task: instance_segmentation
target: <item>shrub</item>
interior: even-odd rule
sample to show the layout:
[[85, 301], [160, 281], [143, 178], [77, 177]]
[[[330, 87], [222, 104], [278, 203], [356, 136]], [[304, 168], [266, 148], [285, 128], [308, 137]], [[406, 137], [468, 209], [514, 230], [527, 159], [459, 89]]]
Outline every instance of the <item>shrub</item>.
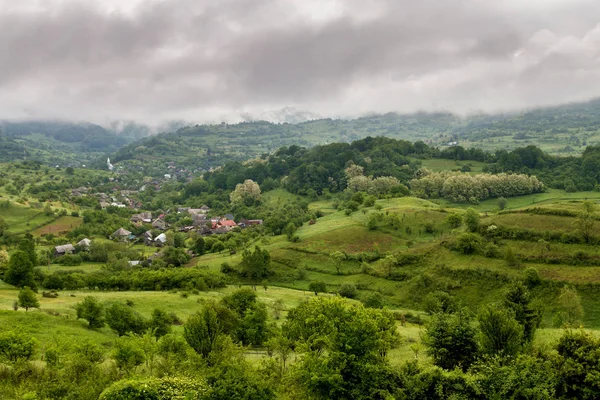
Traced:
[[440, 291], [435, 291], [437, 292], [432, 292], [427, 295], [424, 300], [424, 308], [427, 313], [431, 314], [440, 313], [438, 312], [447, 313], [451, 313], [457, 311], [458, 305], [456, 299], [446, 292]]
[[36, 346], [36, 342], [34, 338], [28, 334], [23, 332], [9, 331], [7, 332], [0, 333], [0, 358], [1, 358], [14, 363], [20, 360], [29, 360], [33, 355]]
[[357, 294], [357, 290], [355, 285], [351, 284], [342, 284], [338, 292], [340, 296], [352, 299], [356, 298]]
[[77, 266], [81, 264], [82, 263], [82, 259], [80, 255], [72, 254], [65, 254], [58, 259], [60, 265], [65, 266]]
[[314, 292], [316, 296], [317, 294], [321, 292], [325, 292], [327, 291], [327, 287], [325, 283], [321, 281], [313, 281], [309, 283], [309, 287], [308, 288], [309, 290]]
[[541, 278], [537, 269], [536, 269], [532, 267], [528, 267], [524, 272], [525, 277], [524, 278], [524, 284], [530, 289], [540, 284], [541, 282]]
[[367, 307], [379, 309], [383, 308], [384, 304], [384, 299], [382, 294], [378, 292], [373, 292], [367, 296], [363, 302], [363, 304]]
[[141, 334], [146, 329], [147, 323], [141, 315], [123, 303], [116, 302], [106, 308], [105, 317], [107, 323], [111, 328], [114, 331], [120, 336], [130, 333]]
[[446, 217], [446, 223], [452, 228], [457, 228], [461, 226], [463, 221], [462, 216], [458, 214], [451, 214]]
[[483, 253], [485, 257], [494, 258], [498, 257], [500, 255], [500, 251], [498, 246], [493, 243], [488, 243], [485, 247]]
[[471, 233], [463, 233], [458, 237], [456, 245], [456, 249], [464, 254], [472, 254], [476, 253], [480, 250], [481, 244], [481, 238], [477, 234]]
[[365, 197], [363, 201], [363, 205], [366, 207], [373, 207], [371, 206], [375, 205], [376, 197], [373, 195], [369, 195]]

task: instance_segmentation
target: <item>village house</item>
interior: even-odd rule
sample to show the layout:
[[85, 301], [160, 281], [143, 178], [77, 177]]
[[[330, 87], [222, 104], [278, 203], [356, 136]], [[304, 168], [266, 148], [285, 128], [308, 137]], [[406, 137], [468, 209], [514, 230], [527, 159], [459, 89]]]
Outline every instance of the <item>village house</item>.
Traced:
[[131, 232], [123, 228], [120, 228], [112, 234], [111, 237], [118, 240], [125, 241], [129, 240], [136, 237]]
[[162, 233], [161, 234], [157, 236], [154, 240], [154, 242], [155, 246], [159, 247], [163, 247], [167, 242], [167, 238], [166, 234]]
[[146, 231], [142, 236], [145, 245], [150, 246], [153, 244], [153, 236], [151, 231]]
[[228, 231], [238, 226], [237, 225], [235, 222], [235, 221], [228, 219], [221, 219], [217, 224], [217, 226], [226, 228]]
[[144, 213], [134, 214], [129, 220], [133, 223], [151, 223], [152, 221], [152, 216], [151, 212], [142, 212]]
[[192, 220], [192, 225], [195, 226], [201, 226], [205, 225], [208, 221], [205, 214], [194, 214], [191, 216]]
[[242, 219], [239, 225], [239, 226], [243, 226], [246, 227], [262, 225], [263, 224], [263, 220], [261, 219], [256, 219], [250, 220], [246, 219]]
[[165, 230], [168, 226], [168, 225], [163, 219], [159, 217], [152, 222], [152, 226], [154, 229]]
[[71, 254], [75, 251], [75, 247], [71, 244], [67, 244], [63, 245], [55, 246], [54, 251], [54, 256], [62, 256], [67, 254]]
[[76, 246], [84, 250], [89, 250], [89, 248], [91, 245], [91, 240], [87, 238], [84, 238], [76, 244]]

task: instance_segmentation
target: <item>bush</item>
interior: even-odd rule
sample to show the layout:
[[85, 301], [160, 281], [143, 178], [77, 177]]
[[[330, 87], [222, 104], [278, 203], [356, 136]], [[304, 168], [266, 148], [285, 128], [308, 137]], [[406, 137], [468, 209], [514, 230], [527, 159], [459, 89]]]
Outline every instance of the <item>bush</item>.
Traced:
[[58, 259], [59, 264], [63, 266], [77, 266], [81, 264], [82, 263], [82, 259], [80, 255], [72, 254], [65, 254]]
[[376, 197], [373, 195], [369, 195], [365, 197], [363, 201], [363, 205], [366, 207], [373, 207], [371, 206], [375, 205]]
[[325, 283], [321, 281], [313, 281], [309, 283], [308, 289], [318, 295], [319, 292], [325, 292], [327, 291], [327, 287]]
[[363, 304], [367, 307], [379, 309], [383, 308], [384, 304], [384, 299], [382, 294], [378, 292], [373, 292], [367, 296], [363, 302]]
[[431, 314], [440, 313], [438, 312], [447, 313], [451, 313], [457, 311], [458, 305], [456, 299], [446, 292], [440, 291], [435, 291], [437, 292], [432, 292], [427, 295], [424, 300], [424, 308], [427, 313]]
[[524, 284], [530, 289], [540, 284], [541, 282], [541, 278], [537, 269], [536, 269], [532, 267], [528, 267], [524, 272], [525, 277], [524, 278]]
[[187, 399], [194, 400], [202, 398], [202, 395], [207, 392], [208, 387], [204, 381], [197, 380], [185, 377], [167, 377], [163, 378], [153, 378], [142, 380], [133, 380], [133, 379], [118, 381], [103, 391], [98, 400], [158, 400]]
[[485, 247], [483, 253], [485, 257], [494, 258], [499, 257], [500, 253], [499, 247], [493, 243], [488, 243]]
[[471, 233], [463, 233], [458, 237], [456, 245], [456, 249], [460, 252], [464, 254], [473, 254], [479, 252], [481, 245], [481, 238], [477, 234]]
[[343, 297], [352, 299], [356, 298], [357, 294], [357, 289], [355, 285], [351, 284], [342, 284], [338, 292], [339, 295]]
[[116, 302], [106, 308], [105, 315], [106, 322], [114, 332], [115, 331], [120, 337], [128, 333], [140, 334], [144, 332], [147, 326], [146, 320], [138, 313], [123, 303]]
[[457, 228], [461, 226], [463, 220], [461, 215], [457, 214], [449, 214], [446, 219], [446, 223], [452, 228]]

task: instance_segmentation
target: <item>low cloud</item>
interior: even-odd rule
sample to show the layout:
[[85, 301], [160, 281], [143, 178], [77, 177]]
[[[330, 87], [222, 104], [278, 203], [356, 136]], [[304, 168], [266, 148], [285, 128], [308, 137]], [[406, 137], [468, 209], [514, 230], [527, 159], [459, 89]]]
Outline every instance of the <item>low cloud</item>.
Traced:
[[589, 99], [600, 95], [600, 89], [594, 84], [600, 77], [600, 2], [583, 0], [547, 0], [488, 2], [473, 0], [371, 1], [312, 0], [134, 1], [129, 2], [57, 0], [15, 2], [0, 0], [0, 24], [3, 28], [0, 45], [0, 118], [61, 118], [101, 122], [116, 119], [131, 119], [152, 124], [175, 118], [201, 122], [235, 118], [241, 114], [272, 115], [269, 111], [290, 107], [327, 116], [355, 116], [370, 112], [401, 112], [446, 110], [459, 113], [503, 111]]

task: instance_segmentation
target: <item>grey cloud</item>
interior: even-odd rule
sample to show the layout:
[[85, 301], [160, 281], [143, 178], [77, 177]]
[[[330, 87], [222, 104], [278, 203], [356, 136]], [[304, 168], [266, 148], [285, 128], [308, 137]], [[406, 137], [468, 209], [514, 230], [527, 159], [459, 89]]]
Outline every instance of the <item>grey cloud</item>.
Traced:
[[[247, 111], [255, 113], [292, 106], [322, 115], [354, 116], [367, 112], [407, 111], [443, 109], [458, 112], [507, 110], [583, 99], [600, 95], [590, 82], [598, 79], [600, 58], [600, 3], [586, 0], [521, 1], [509, 0], [500, 3], [474, 0], [371, 1], [245, 0], [203, 1], [181, 0], [134, 3], [128, 12], [105, 8], [106, 1], [84, 2], [65, 0], [44, 2], [40, 13], [17, 8], [0, 12], [0, 111], [0, 118], [35, 116], [84, 119], [100, 122], [105, 119], [133, 119], [153, 123], [172, 118], [196, 121], [214, 121]], [[321, 13], [327, 4], [331, 6], [331, 15]]]

